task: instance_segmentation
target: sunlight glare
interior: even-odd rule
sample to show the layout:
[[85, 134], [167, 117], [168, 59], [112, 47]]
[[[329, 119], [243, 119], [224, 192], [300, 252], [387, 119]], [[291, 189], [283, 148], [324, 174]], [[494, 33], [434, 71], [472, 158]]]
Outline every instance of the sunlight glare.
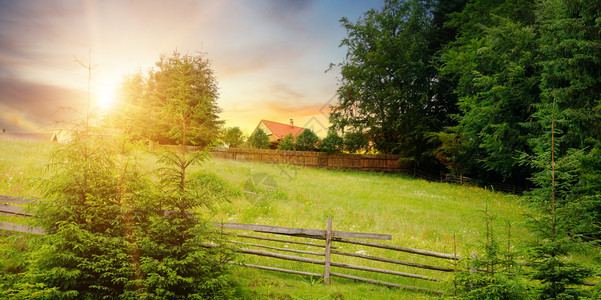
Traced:
[[109, 109], [113, 106], [115, 99], [115, 91], [113, 87], [104, 87], [98, 91], [96, 95], [96, 105], [100, 110], [105, 111]]

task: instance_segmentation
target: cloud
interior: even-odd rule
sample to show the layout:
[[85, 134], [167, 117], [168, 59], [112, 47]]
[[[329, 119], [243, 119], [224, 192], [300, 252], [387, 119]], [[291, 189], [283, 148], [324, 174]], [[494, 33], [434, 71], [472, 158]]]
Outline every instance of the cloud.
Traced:
[[38, 132], [51, 129], [60, 121], [71, 121], [81, 116], [76, 111], [80, 112], [85, 109], [87, 96], [79, 91], [46, 85], [27, 82], [15, 79], [0, 78], [0, 127], [10, 132]]
[[323, 106], [319, 104], [302, 104], [272, 101], [265, 103], [266, 110], [269, 110], [270, 115], [274, 115], [281, 116], [281, 118], [286, 119], [290, 117], [303, 117], [312, 116], [320, 114], [319, 109]]
[[263, 0], [251, 1], [228, 0], [206, 1], [190, 0], [168, 1], [154, 0], [10, 1], [0, 0], [0, 125], [12, 128], [43, 126], [56, 118], [51, 115], [60, 106], [79, 105], [76, 100], [87, 83], [87, 71], [73, 61], [74, 55], [86, 62], [90, 59], [97, 66], [93, 71], [92, 88], [107, 89], [123, 79], [123, 75], [141, 70], [145, 72], [153, 66], [161, 54], [169, 54], [177, 48], [182, 53], [206, 52], [222, 89], [220, 103], [224, 110], [223, 117], [238, 121], [243, 114], [246, 120], [259, 118], [288, 119], [290, 114], [307, 116], [311, 113], [319, 114], [321, 106], [335, 89], [336, 82], [332, 75], [323, 73], [330, 62], [340, 61], [341, 50], [337, 46], [344, 33], [337, 20], [342, 16], [351, 18], [382, 2], [339, 0], [326, 1], [308, 0]]

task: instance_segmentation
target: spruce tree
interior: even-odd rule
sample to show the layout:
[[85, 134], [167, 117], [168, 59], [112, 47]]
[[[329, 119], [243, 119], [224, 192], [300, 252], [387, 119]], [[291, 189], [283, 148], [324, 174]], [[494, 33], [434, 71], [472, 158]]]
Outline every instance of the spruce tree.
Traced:
[[570, 299], [579, 297], [583, 292], [573, 286], [582, 283], [584, 278], [591, 274], [591, 270], [573, 262], [568, 261], [567, 257], [575, 250], [578, 241], [571, 238], [568, 234], [569, 227], [570, 197], [571, 191], [576, 181], [577, 168], [582, 152], [574, 149], [565, 152], [559, 151], [566, 140], [566, 136], [560, 128], [568, 121], [565, 114], [557, 108], [555, 101], [550, 102], [541, 104], [534, 116], [543, 130], [543, 134], [532, 141], [534, 152], [534, 156], [524, 156], [533, 169], [537, 170], [531, 180], [539, 187], [529, 192], [526, 196], [537, 213], [531, 216], [530, 226], [536, 237], [528, 249], [533, 271], [532, 278], [541, 282], [539, 290], [539, 299]]

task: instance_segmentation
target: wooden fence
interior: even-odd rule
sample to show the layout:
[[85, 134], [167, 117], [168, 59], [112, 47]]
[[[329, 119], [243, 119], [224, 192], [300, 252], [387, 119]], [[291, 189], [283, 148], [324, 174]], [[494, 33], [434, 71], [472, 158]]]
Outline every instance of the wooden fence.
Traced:
[[[454, 272], [458, 270], [447, 266], [441, 266], [417, 263], [384, 257], [372, 256], [367, 254], [338, 251], [334, 243], [343, 243], [390, 250], [415, 255], [431, 257], [456, 262], [460, 257], [454, 255], [373, 242], [359, 239], [391, 240], [391, 235], [386, 234], [363, 233], [339, 231], [332, 230], [332, 219], [328, 217], [327, 229], [310, 229], [235, 223], [215, 223], [214, 225], [224, 233], [233, 236], [229, 242], [235, 245], [238, 253], [325, 266], [322, 273], [316, 273], [299, 270], [286, 269], [263, 265], [234, 262], [230, 263], [247, 267], [286, 273], [323, 278], [325, 284], [329, 284], [332, 276], [375, 284], [437, 294], [444, 294], [442, 290], [407, 285], [351, 275], [340, 272], [333, 272], [332, 268], [357, 270], [373, 273], [387, 274], [433, 282], [438, 282], [442, 279], [421, 274], [397, 271], [392, 268], [383, 269], [341, 262], [345, 256], [380, 262], [393, 266], [398, 265], [435, 272]], [[15, 206], [10, 204], [26, 204], [32, 200], [4, 196], [0, 196], [0, 214], [5, 215], [26, 217], [33, 216], [21, 206]], [[4, 230], [36, 234], [44, 234], [40, 228], [34, 228], [14, 223], [0, 222], [0, 230]], [[239, 234], [239, 231], [252, 231], [264, 234], [284, 235], [290, 238], [273, 237], [263, 235]], [[311, 251], [295, 249], [294, 245], [299, 245], [321, 249], [321, 251]], [[306, 257], [307, 255], [323, 257], [323, 259], [315, 259]], [[206, 243], [205, 247], [218, 247], [216, 244]], [[318, 241], [293, 240], [294, 237]], [[294, 253], [298, 255], [281, 254], [281, 252]], [[259, 242], [246, 242], [252, 239]], [[257, 250], [258, 248], [271, 250]], [[337, 259], [333, 260], [334, 255]]]
[[232, 148], [228, 149], [216, 148], [211, 151], [215, 157], [234, 160], [255, 161], [270, 163], [285, 164], [295, 165], [316, 168], [339, 169], [392, 172], [408, 171], [408, 167], [398, 161], [402, 157], [398, 155], [382, 155], [338, 154], [331, 154], [323, 152], [297, 151], [291, 151], [260, 149], [252, 149]]
[[521, 194], [529, 188], [526, 186], [519, 186], [501, 183], [495, 183], [481, 184], [465, 176], [456, 177], [444, 172], [433, 172], [428, 170], [416, 168], [399, 162], [401, 155], [331, 154], [320, 152], [298, 151], [289, 151], [262, 149], [252, 149], [232, 148], [228, 149], [218, 148], [211, 150], [214, 157], [233, 160], [254, 161], [277, 164], [285, 164], [302, 166], [314, 168], [343, 169], [369, 171], [396, 172], [403, 172], [409, 175], [430, 181], [458, 184], [471, 184], [488, 188], [503, 192], [515, 194]]

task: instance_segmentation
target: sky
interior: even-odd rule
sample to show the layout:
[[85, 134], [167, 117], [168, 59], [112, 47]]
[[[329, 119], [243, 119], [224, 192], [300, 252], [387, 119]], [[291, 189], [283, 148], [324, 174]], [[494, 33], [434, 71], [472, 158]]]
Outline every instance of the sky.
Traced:
[[126, 75], [150, 70], [162, 54], [169, 55], [175, 51], [186, 54], [204, 53], [211, 63], [219, 88], [218, 104], [222, 110], [220, 117], [228, 127], [238, 126], [248, 135], [262, 119], [285, 123], [292, 119], [297, 126], [312, 128], [323, 136], [328, 125], [327, 119], [328, 105], [333, 104], [340, 75], [337, 67], [326, 73], [330, 64], [343, 62], [347, 49], [338, 46], [347, 33], [339, 21], [343, 16], [355, 22], [365, 11], [383, 6], [383, 0], [181, 0], [174, 1], [148, 0], [131, 1], [121, 0], [21, 0], [0, 0], [0, 127], [8, 132], [40, 132], [49, 131], [84, 111], [87, 105], [88, 71], [75, 61], [93, 64], [91, 86], [92, 106], [99, 112], [109, 106], [115, 90]]

